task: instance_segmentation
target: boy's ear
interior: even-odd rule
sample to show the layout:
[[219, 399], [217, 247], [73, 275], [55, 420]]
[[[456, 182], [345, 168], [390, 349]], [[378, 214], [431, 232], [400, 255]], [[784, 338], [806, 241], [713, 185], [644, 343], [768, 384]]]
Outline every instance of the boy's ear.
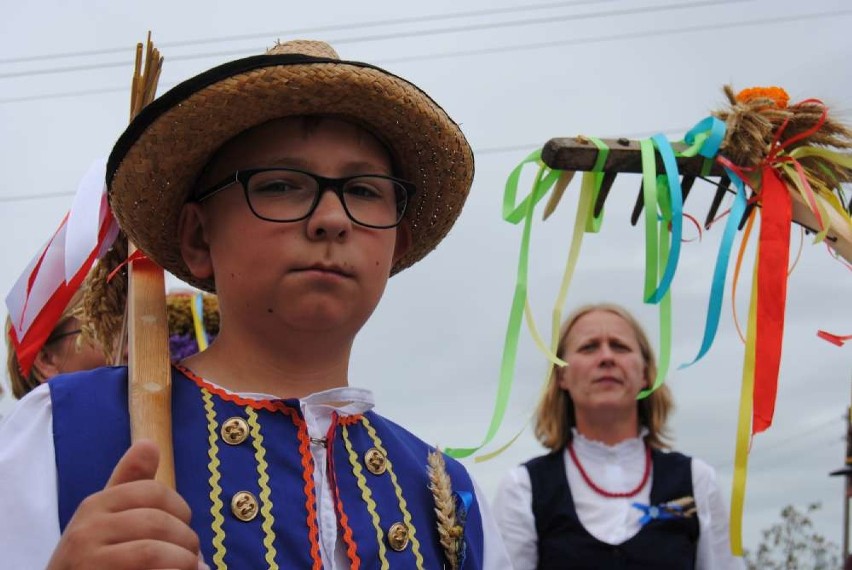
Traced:
[[49, 347], [45, 346], [40, 349], [35, 358], [32, 365], [40, 377], [45, 379], [49, 379], [60, 373], [59, 364], [59, 355]]
[[178, 237], [180, 241], [180, 248], [183, 259], [193, 276], [200, 279], [207, 279], [213, 277], [213, 267], [205, 224], [205, 218], [202, 206], [194, 202], [189, 202], [184, 205], [180, 215], [178, 226]]
[[407, 222], [404, 221], [397, 226], [395, 247], [393, 257], [394, 264], [408, 252], [411, 246], [412, 240], [412, 236], [410, 227]]

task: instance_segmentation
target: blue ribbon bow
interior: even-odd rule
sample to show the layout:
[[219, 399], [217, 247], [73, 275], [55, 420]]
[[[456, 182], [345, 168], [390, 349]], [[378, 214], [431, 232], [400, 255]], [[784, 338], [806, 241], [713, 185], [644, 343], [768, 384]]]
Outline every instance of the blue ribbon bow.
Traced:
[[662, 503], [658, 505], [647, 505], [635, 502], [631, 505], [643, 512], [643, 516], [639, 520], [640, 525], [644, 526], [653, 520], [668, 520], [687, 517], [684, 511], [684, 506], [674, 504]]

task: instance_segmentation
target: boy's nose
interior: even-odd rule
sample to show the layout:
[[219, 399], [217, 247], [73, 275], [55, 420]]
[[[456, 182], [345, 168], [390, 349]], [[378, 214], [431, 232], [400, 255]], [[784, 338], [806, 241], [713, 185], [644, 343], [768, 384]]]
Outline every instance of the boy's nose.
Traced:
[[341, 201], [334, 192], [326, 191], [320, 196], [320, 200], [315, 209], [307, 221], [307, 228], [309, 239], [343, 239], [348, 233], [351, 228], [352, 223], [347, 214]]

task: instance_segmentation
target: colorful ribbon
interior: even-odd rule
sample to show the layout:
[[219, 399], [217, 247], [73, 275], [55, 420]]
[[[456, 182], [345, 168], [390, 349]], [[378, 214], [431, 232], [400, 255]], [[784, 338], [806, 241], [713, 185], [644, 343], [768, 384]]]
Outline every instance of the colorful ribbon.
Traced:
[[[515, 292], [508, 325], [501, 366], [497, 397], [492, 419], [483, 442], [476, 448], [449, 448], [444, 451], [452, 457], [461, 458], [470, 456], [491, 441], [502, 423], [513, 381], [522, 313], [526, 318], [527, 324], [536, 345], [545, 355], [551, 365], [564, 366], [565, 362], [556, 356], [559, 332], [564, 304], [578, 258], [584, 231], [597, 231], [602, 220], [602, 213], [592, 222], [595, 197], [600, 191], [602, 180], [600, 173], [606, 161], [609, 149], [600, 139], [588, 137], [597, 147], [599, 152], [592, 170], [584, 174], [569, 253], [560, 288], [552, 311], [551, 344], [547, 347], [539, 334], [529, 306], [527, 285], [528, 279], [529, 248], [532, 214], [536, 204], [553, 188], [553, 194], [547, 208], [548, 212], [555, 208], [573, 173], [547, 169], [540, 161], [540, 151], [533, 152], [510, 173], [504, 194], [503, 209], [503, 219], [514, 224], [524, 221]], [[517, 188], [522, 168], [529, 163], [540, 164], [531, 193], [516, 206]], [[509, 447], [521, 435], [523, 427], [518, 433], [496, 451], [477, 457], [476, 462], [485, 461], [494, 457]]]
[[203, 297], [202, 293], [199, 292], [194, 294], [190, 305], [196, 340], [199, 352], [206, 350], [209, 344], [209, 340], [204, 322], [204, 318]]
[[[755, 372], [758, 284], [759, 250], [755, 256], [744, 360], [735, 450], [735, 455], [731, 502], [730, 524], [731, 550], [735, 556], [743, 556], [742, 527], [749, 451], [751, 439], [751, 430], [754, 393], [754, 384]], [[750, 218], [749, 225], [754, 220]]]
[[765, 166], [762, 170], [761, 195], [762, 211], [758, 246], [760, 262], [757, 272], [757, 325], [755, 351], [756, 364], [754, 383], [754, 415], [751, 434], [759, 433], [771, 426], [774, 413], [783, 337], [787, 288], [787, 270], [789, 258], [792, 206], [789, 192], [773, 167]]
[[842, 336], [833, 334], [822, 330], [817, 330], [817, 336], [837, 346], [843, 346], [845, 342], [852, 339], [852, 335], [848, 335]]
[[657, 505], [646, 505], [635, 501], [631, 506], [641, 511], [643, 515], [639, 520], [640, 525], [644, 526], [653, 520], [670, 520], [688, 517], [685, 508], [681, 505], [664, 503]]
[[[447, 448], [444, 453], [455, 458], [462, 458], [470, 456], [492, 440], [499, 428], [505, 415], [513, 380], [521, 320], [527, 296], [529, 244], [530, 240], [532, 215], [536, 204], [543, 198], [558, 179], [560, 173], [546, 168], [540, 160], [540, 150], [536, 150], [526, 157], [510, 174], [505, 187], [503, 205], [503, 219], [513, 224], [524, 222], [518, 265], [517, 278], [505, 341], [495, 404], [490, 423], [483, 441], [479, 446], [471, 448]], [[530, 193], [516, 205], [518, 184], [522, 169], [528, 164], [535, 164], [539, 167]]]
[[[638, 394], [637, 399], [646, 398], [662, 385], [668, 373], [670, 363], [672, 331], [672, 309], [671, 288], [665, 292], [659, 303], [659, 317], [660, 329], [659, 352], [657, 375], [651, 387], [642, 391]], [[668, 264], [669, 248], [669, 233], [666, 224], [659, 224], [657, 242], [659, 255], [657, 259], [657, 277], [662, 278], [665, 273], [665, 268]], [[667, 199], [660, 201], [662, 217], [670, 220], [671, 212]], [[658, 183], [664, 183], [661, 179]], [[661, 192], [662, 196], [666, 192]]]
[[670, 212], [667, 218], [671, 226], [671, 249], [662, 275], [656, 290], [646, 301], [656, 304], [661, 301], [663, 297], [669, 290], [678, 265], [682, 236], [682, 217], [683, 196], [674, 152], [670, 144], [663, 134], [658, 134], [653, 136], [651, 140], [662, 158], [666, 174], [662, 184], [658, 183], [658, 193], [661, 188], [667, 200], [667, 205]]
[[685, 368], [693, 364], [702, 358], [713, 344], [718, 328], [720, 314], [723, 301], [726, 276], [731, 252], [740, 221], [745, 210], [747, 199], [744, 185], [742, 179], [726, 167], [726, 172], [736, 188], [736, 193], [722, 237], [714, 269], [702, 343], [697, 356], [691, 361], [681, 365], [679, 369]]

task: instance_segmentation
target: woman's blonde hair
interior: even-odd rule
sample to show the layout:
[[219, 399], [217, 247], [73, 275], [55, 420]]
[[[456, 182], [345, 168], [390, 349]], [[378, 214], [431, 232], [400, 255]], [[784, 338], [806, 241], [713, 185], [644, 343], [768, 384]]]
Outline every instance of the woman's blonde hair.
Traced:
[[[543, 445], [553, 451], [561, 450], [571, 441], [572, 429], [576, 424], [574, 405], [568, 392], [560, 387], [558, 381], [558, 369], [554, 367], [551, 373], [546, 390], [539, 403], [536, 414], [535, 435]], [[650, 385], [655, 379], [657, 374], [656, 358], [645, 331], [638, 321], [625, 309], [619, 305], [608, 303], [586, 305], [579, 307], [564, 321], [560, 332], [557, 356], [563, 358], [565, 341], [572, 328], [581, 317], [593, 311], [603, 311], [612, 313], [620, 317], [629, 324], [634, 333], [645, 363], [645, 376]], [[664, 383], [649, 396], [637, 401], [639, 424], [649, 429], [645, 439], [652, 448], [667, 449], [671, 447], [670, 438], [666, 424], [668, 417], [674, 406], [670, 390]]]
[[[11, 318], [7, 316], [5, 329], [7, 350], [7, 371], [13, 396], [18, 400], [48, 379], [39, 370], [37, 366], [31, 366], [28, 376], [23, 374], [16, 352], [11, 341], [11, 329], [12, 325]], [[81, 319], [81, 305], [84, 291], [80, 290], [74, 295], [53, 329], [55, 331], [65, 324], [71, 318]], [[79, 336], [74, 342], [82, 342]], [[51, 342], [49, 336], [45, 343]]]

